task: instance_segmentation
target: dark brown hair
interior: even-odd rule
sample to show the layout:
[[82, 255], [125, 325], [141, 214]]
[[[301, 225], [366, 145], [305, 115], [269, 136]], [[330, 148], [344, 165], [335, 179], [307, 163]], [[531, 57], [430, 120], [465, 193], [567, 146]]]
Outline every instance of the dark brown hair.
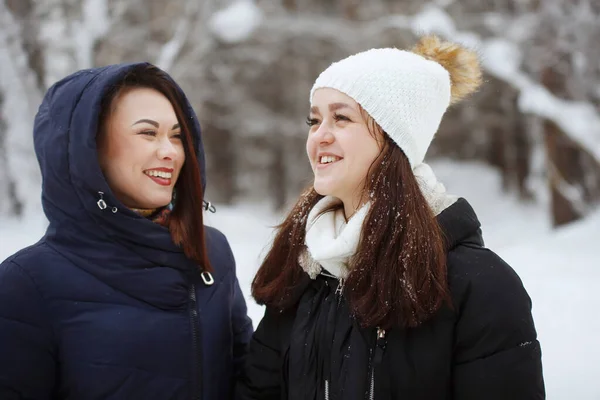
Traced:
[[[346, 281], [344, 289], [352, 311], [362, 326], [388, 329], [393, 326], [415, 327], [426, 321], [445, 303], [452, 307], [447, 283], [446, 254], [442, 231], [419, 186], [408, 159], [401, 150], [365, 111], [361, 109], [370, 131], [381, 142], [381, 152], [372, 165], [367, 175], [364, 196], [368, 196], [371, 206], [364, 223], [356, 254], [351, 261], [351, 271]], [[287, 217], [279, 227], [272, 246], [252, 282], [252, 293], [257, 302], [283, 311], [294, 305], [294, 290], [299, 284], [304, 273], [298, 262], [301, 252], [305, 250], [305, 227], [308, 213], [322, 197], [311, 186], [302, 195]]]
[[104, 133], [105, 123], [115, 107], [119, 96], [125, 88], [150, 88], [156, 90], [165, 96], [172, 105], [180, 125], [185, 156], [185, 161], [175, 186], [176, 196], [173, 209], [169, 217], [168, 228], [174, 243], [181, 247], [187, 257], [197, 263], [202, 271], [213, 272], [207, 255], [204, 230], [203, 215], [203, 202], [204, 194], [200, 168], [197, 157], [195, 140], [191, 130], [190, 119], [184, 111], [188, 106], [180, 90], [174, 82], [165, 72], [150, 64], [142, 64], [133, 68], [124, 76], [123, 80], [114, 85], [103, 97], [99, 119], [99, 135]]

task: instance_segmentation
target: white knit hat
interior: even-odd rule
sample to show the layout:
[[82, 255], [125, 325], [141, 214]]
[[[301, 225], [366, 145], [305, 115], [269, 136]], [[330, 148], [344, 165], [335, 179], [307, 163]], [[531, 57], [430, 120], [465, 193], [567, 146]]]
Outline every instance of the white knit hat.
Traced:
[[311, 104], [315, 90], [322, 88], [333, 88], [347, 95], [360, 104], [390, 137], [404, 152], [413, 168], [421, 164], [430, 145], [448, 106], [475, 90], [481, 82], [481, 73], [476, 54], [453, 43], [441, 42], [436, 36], [425, 36], [412, 51], [389, 48], [373, 49], [356, 54], [334, 63], [319, 75], [310, 92]]

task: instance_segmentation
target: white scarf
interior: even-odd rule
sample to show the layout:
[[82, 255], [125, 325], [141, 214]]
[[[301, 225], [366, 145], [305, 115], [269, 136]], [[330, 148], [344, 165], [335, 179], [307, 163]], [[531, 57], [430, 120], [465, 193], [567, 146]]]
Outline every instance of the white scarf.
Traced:
[[337, 197], [327, 196], [317, 202], [309, 213], [307, 219], [305, 243], [309, 254], [301, 254], [300, 264], [313, 279], [321, 272], [321, 266], [336, 277], [345, 278], [349, 272], [348, 265], [351, 256], [355, 254], [360, 238], [363, 222], [369, 209], [369, 204], [364, 205], [346, 222], [343, 207], [323, 213], [323, 210], [342, 203]]
[[[343, 206], [331, 211], [324, 212], [322, 211], [336, 205], [342, 205], [341, 199], [330, 196], [326, 196], [314, 205], [307, 218], [305, 242], [307, 249], [299, 255], [299, 263], [308, 275], [314, 280], [324, 267], [332, 275], [344, 280], [350, 272], [349, 265], [351, 257], [355, 254], [360, 240], [363, 223], [370, 208], [370, 203], [363, 205], [346, 223]], [[426, 164], [421, 164], [413, 170], [423, 194], [433, 212], [436, 216], [455, 202], [458, 197], [447, 194], [444, 185], [439, 182], [430, 167]]]

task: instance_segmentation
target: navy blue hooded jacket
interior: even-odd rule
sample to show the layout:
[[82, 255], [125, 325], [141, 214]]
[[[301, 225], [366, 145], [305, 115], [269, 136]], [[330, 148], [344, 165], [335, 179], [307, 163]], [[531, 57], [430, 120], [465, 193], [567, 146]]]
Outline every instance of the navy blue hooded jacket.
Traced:
[[[226, 238], [214, 228], [206, 227], [207, 247], [215, 281], [213, 285], [204, 284], [197, 267], [172, 241], [168, 229], [139, 216], [122, 206], [111, 192], [97, 163], [96, 134], [101, 100], [107, 89], [122, 79], [134, 63], [81, 71], [58, 82], [48, 91], [36, 117], [34, 131], [35, 148], [43, 178], [42, 201], [49, 224], [46, 234], [38, 243], [11, 256], [0, 265], [0, 399], [74, 399], [78, 400], [107, 399], [205, 399], [229, 399], [232, 395], [233, 382], [253, 331], [235, 272], [234, 259]], [[199, 162], [203, 173], [205, 164], [199, 124], [188, 102], [185, 111], [190, 119], [198, 149]], [[100, 191], [109, 207], [102, 210], [98, 205]]]

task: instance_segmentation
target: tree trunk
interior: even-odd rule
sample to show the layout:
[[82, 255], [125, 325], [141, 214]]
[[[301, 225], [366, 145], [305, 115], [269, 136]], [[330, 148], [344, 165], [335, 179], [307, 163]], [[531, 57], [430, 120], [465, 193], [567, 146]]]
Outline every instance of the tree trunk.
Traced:
[[545, 121], [544, 126], [548, 171], [548, 181], [550, 186], [553, 227], [559, 226], [577, 220], [582, 217], [581, 211], [577, 211], [571, 199], [567, 198], [565, 190], [563, 188], [565, 184], [568, 184], [567, 177], [572, 167], [578, 163], [577, 154], [557, 125], [550, 121]]
[[206, 114], [205, 122], [202, 124], [204, 148], [205, 147], [207, 174], [210, 178], [207, 196], [211, 202], [230, 204], [232, 203], [236, 194], [236, 183], [237, 170], [236, 166], [237, 160], [235, 156], [233, 135], [230, 130], [220, 128], [217, 123], [219, 116], [224, 114], [220, 106], [211, 102], [205, 104]]
[[3, 125], [0, 129], [0, 163], [4, 176], [0, 200], [4, 204], [0, 212], [7, 213], [12, 216], [21, 216], [26, 213], [39, 212], [40, 206], [39, 202], [40, 178], [38, 166], [33, 149], [32, 131], [33, 117], [41, 99], [39, 89], [36, 84], [34, 75], [29, 67], [27, 54], [24, 48], [23, 27], [4, 3], [0, 1], [0, 63], [1, 67], [0, 72], [0, 93], [4, 96], [0, 106], [0, 117]]
[[272, 153], [272, 162], [269, 171], [269, 180], [270, 192], [272, 196], [272, 202], [274, 209], [280, 211], [286, 206], [286, 190], [287, 186], [286, 177], [286, 166], [285, 157], [287, 153], [285, 147], [285, 143], [280, 139], [274, 140], [272, 142], [271, 155]]

